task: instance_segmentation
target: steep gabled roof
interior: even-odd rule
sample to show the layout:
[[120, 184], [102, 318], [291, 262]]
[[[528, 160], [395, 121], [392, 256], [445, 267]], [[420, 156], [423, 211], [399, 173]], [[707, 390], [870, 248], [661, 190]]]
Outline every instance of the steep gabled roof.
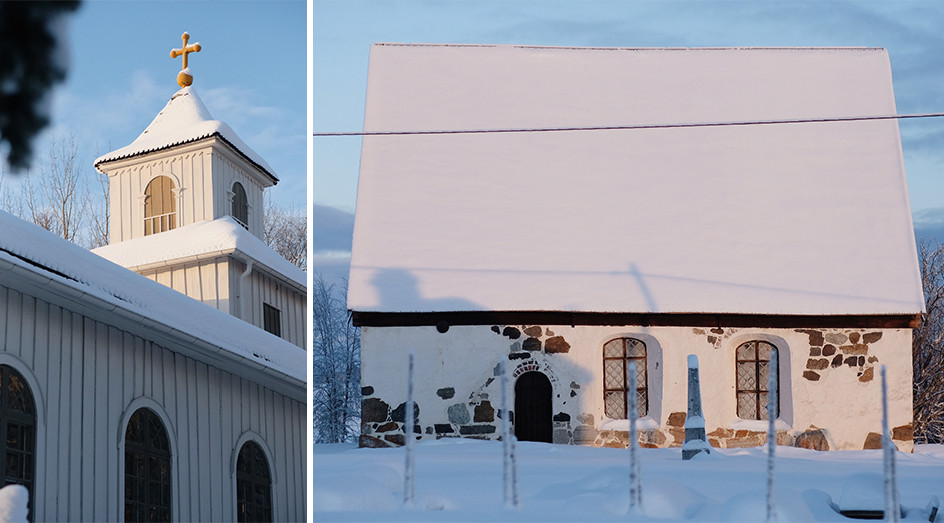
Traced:
[[[567, 311], [638, 313], [724, 313], [789, 315], [917, 314], [924, 308], [897, 124], [896, 120], [594, 131], [375, 136], [363, 138], [348, 304], [354, 312]], [[370, 52], [365, 131], [545, 128], [697, 123], [887, 115], [896, 113], [888, 55], [884, 49], [584, 49], [539, 47], [375, 44]]]
[[132, 332], [148, 331], [148, 335], [171, 349], [242, 376], [294, 397], [304, 397], [306, 352], [302, 349], [259, 328], [186, 296], [172, 289], [134, 273], [53, 234], [0, 210], [0, 283], [22, 289], [26, 285], [49, 301], [71, 303], [85, 316], [106, 315], [110, 324], [117, 322]]
[[218, 136], [247, 160], [259, 168], [276, 183], [278, 179], [269, 165], [261, 156], [244, 143], [228, 125], [218, 120], [214, 120], [193, 87], [184, 87], [174, 94], [166, 105], [143, 132], [130, 144], [97, 158], [94, 163], [97, 168], [102, 163], [135, 156], [165, 149], [174, 146], [189, 143], [212, 136]]

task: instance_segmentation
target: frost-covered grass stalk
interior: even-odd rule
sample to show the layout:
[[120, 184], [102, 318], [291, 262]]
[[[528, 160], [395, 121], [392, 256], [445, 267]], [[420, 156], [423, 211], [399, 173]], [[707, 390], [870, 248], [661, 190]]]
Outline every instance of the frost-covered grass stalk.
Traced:
[[404, 505], [410, 508], [414, 507], [415, 489], [414, 448], [414, 408], [413, 391], [414, 379], [413, 375], [414, 371], [414, 355], [412, 349], [408, 353], [407, 394], [407, 399], [404, 414], [405, 467], [404, 480]]
[[895, 473], [895, 446], [889, 434], [888, 417], [886, 367], [882, 365], [881, 370], [882, 386], [881, 390], [882, 404], [882, 437], [885, 495], [885, 521], [897, 523], [900, 519], [900, 505], [897, 487], [897, 479]]
[[507, 371], [508, 367], [507, 362], [501, 361], [502, 427], [503, 452], [504, 500], [506, 508], [519, 508], [517, 465], [515, 438], [511, 430], [511, 424], [509, 382]]
[[630, 492], [629, 513], [642, 513], [642, 502], [640, 468], [637, 452], [638, 440], [636, 423], [637, 419], [637, 371], [635, 362], [629, 361], [627, 372], [628, 379], [627, 392], [627, 417], [630, 425], [629, 436], [630, 472]]
[[768, 418], [768, 433], [767, 437], [768, 441], [767, 480], [767, 512], [766, 521], [771, 522], [776, 521], [776, 514], [774, 490], [774, 466], [776, 443], [776, 433], [775, 422], [777, 417], [778, 393], [778, 359], [775, 354], [769, 361], [768, 398], [767, 412]]

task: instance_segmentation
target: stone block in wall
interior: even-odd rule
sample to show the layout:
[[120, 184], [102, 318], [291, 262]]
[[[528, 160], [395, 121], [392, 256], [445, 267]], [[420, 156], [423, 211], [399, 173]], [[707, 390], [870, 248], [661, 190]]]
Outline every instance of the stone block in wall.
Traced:
[[384, 440], [385, 440], [396, 445], [401, 446], [405, 445], [405, 437], [401, 434], [389, 434], [384, 436]]
[[541, 343], [539, 339], [534, 337], [530, 337], [523, 341], [522, 349], [528, 351], [541, 351]]
[[572, 442], [571, 434], [569, 430], [561, 428], [557, 428], [559, 429], [554, 429], [552, 436], [552, 442], [556, 444], [571, 444]]
[[562, 336], [553, 336], [555, 337], [548, 338], [545, 342], [545, 351], [548, 353], [565, 353], [569, 352], [570, 347], [569, 343], [566, 342]]
[[644, 448], [660, 448], [664, 446], [667, 439], [664, 433], [657, 429], [647, 429], [639, 431], [638, 440], [639, 445]]
[[474, 407], [474, 415], [473, 422], [493, 422], [495, 419], [495, 409], [491, 406], [490, 401], [485, 401]]
[[684, 423], [687, 416], [687, 412], [672, 412], [668, 417], [666, 424], [670, 427], [684, 427]]
[[375, 437], [366, 435], [361, 435], [358, 441], [359, 447], [368, 448], [385, 448], [391, 446], [384, 441]]
[[364, 396], [369, 396], [373, 394], [375, 389], [371, 386], [363, 386], [361, 392], [363, 397]]
[[377, 427], [376, 432], [388, 432], [394, 430], [399, 430], [399, 424], [392, 421]]
[[436, 391], [437, 396], [443, 399], [451, 399], [455, 394], [455, 389], [452, 387], [447, 387], [445, 388], [441, 388]]
[[447, 408], [448, 418], [450, 422], [459, 425], [467, 425], [471, 420], [468, 407], [465, 403], [457, 403]]
[[455, 431], [451, 424], [434, 424], [434, 429], [437, 434], [451, 434], [455, 433]]
[[880, 434], [875, 432], [870, 432], [866, 437], [865, 441], [863, 445], [863, 450], [873, 450], [882, 448], [882, 438]]
[[376, 398], [369, 398], [362, 401], [362, 422], [366, 423], [373, 422], [386, 422], [389, 417], [389, 405], [385, 402]]
[[[391, 412], [390, 416], [393, 421], [396, 421], [401, 423], [405, 423], [405, 415], [406, 403], [404, 402]], [[413, 406], [414, 420], [414, 424], [418, 424], [419, 414], [420, 410], [418, 405], [414, 402]]]
[[829, 450], [829, 443], [826, 436], [826, 432], [822, 429], [811, 427], [810, 429], [801, 433], [796, 435], [794, 442], [794, 446], [801, 448], [816, 450], [827, 451]]
[[523, 332], [530, 337], [535, 338], [542, 336], [544, 330], [539, 326], [532, 326], [524, 329]]
[[580, 425], [574, 430], [573, 435], [574, 443], [578, 445], [592, 445], [596, 439], [598, 432], [592, 425]]
[[496, 429], [494, 425], [464, 425], [466, 426], [461, 426], [459, 432], [464, 435], [489, 434], [495, 433]]
[[913, 441], [913, 428], [912, 424], [902, 425], [903, 426], [894, 427], [892, 430], [892, 439], [904, 441]]

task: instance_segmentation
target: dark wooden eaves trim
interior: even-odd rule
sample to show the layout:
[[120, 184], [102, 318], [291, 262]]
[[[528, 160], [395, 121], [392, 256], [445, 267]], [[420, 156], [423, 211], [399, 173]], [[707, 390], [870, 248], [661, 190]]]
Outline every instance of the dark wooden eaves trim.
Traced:
[[471, 325], [572, 325], [698, 327], [781, 328], [917, 328], [921, 322], [921, 314], [853, 315], [792, 315], [709, 313], [615, 313], [548, 311], [463, 311], [441, 312], [381, 312], [351, 311], [354, 326], [434, 326], [442, 324], [448, 326]]

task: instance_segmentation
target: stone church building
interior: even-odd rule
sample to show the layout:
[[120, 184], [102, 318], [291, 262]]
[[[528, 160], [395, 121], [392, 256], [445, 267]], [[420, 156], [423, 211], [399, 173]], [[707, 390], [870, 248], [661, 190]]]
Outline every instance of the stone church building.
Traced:
[[[680, 446], [685, 435], [687, 355], [698, 355], [708, 443], [717, 447], [756, 446], [766, 441], [768, 363], [779, 361], [777, 427], [779, 444], [829, 450], [877, 448], [881, 426], [879, 367], [888, 368], [891, 436], [902, 451], [912, 450], [912, 329], [919, 324], [924, 307], [897, 120], [859, 117], [896, 115], [889, 57], [883, 48], [618, 49], [472, 45], [375, 44], [371, 49], [365, 121], [365, 135], [363, 141], [348, 300], [355, 324], [362, 327], [363, 446], [402, 444], [407, 352], [414, 351], [418, 438], [498, 438], [501, 430], [499, 363], [507, 363], [514, 389], [514, 430], [519, 440], [607, 446], [627, 445], [627, 403], [635, 402], [640, 412], [641, 444], [651, 447]], [[638, 388], [627, 391], [628, 363], [638, 364]]]
[[98, 159], [94, 165], [110, 178], [111, 244], [92, 253], [6, 213], [0, 212], [0, 401], [0, 461], [6, 463], [4, 483], [23, 483], [30, 492], [30, 514], [33, 521], [300, 521], [305, 519], [307, 439], [306, 432], [305, 274], [262, 243], [263, 190], [278, 181], [271, 168], [225, 124], [212, 119], [194, 89], [188, 85], [174, 94], [164, 109], [133, 143]]

